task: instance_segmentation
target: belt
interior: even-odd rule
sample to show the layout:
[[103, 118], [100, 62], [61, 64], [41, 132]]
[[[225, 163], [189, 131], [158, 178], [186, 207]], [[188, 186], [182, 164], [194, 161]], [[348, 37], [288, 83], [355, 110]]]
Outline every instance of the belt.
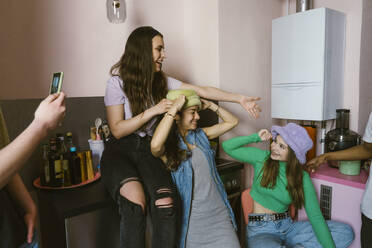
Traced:
[[287, 210], [287, 212], [283, 213], [264, 214], [254, 215], [249, 215], [248, 218], [249, 221], [275, 221], [285, 219], [291, 216], [289, 214]]

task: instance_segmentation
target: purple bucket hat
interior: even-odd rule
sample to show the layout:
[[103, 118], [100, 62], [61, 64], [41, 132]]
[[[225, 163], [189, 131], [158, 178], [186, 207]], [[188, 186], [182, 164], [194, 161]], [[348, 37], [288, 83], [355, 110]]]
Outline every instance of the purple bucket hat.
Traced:
[[281, 126], [275, 126], [277, 125], [272, 126], [271, 131], [273, 138], [274, 138], [279, 134], [294, 152], [297, 158], [301, 164], [306, 164], [306, 155], [307, 151], [311, 149], [313, 145], [313, 141], [309, 136], [305, 128], [301, 127], [301, 126], [294, 123], [290, 123], [283, 127]]

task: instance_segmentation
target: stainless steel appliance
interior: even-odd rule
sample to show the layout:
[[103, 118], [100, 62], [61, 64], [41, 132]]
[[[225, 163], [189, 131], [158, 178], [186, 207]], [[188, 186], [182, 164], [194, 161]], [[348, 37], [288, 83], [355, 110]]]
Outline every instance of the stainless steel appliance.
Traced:
[[[349, 119], [350, 109], [336, 109], [336, 129], [331, 130], [326, 134], [325, 141], [325, 152], [332, 152], [346, 149], [360, 144], [360, 135], [353, 131], [349, 130]], [[333, 162], [328, 164], [332, 167], [334, 167], [337, 165]]]

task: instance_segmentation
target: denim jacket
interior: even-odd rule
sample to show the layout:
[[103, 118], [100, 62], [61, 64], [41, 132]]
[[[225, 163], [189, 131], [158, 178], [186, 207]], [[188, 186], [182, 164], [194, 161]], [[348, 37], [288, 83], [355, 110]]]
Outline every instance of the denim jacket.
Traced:
[[[193, 171], [191, 161], [191, 157], [189, 159], [182, 161], [180, 165], [176, 171], [172, 172], [172, 177], [177, 187], [177, 189], [182, 201], [182, 213], [181, 222], [182, 224], [180, 234], [180, 239], [179, 248], [185, 248], [186, 237], [188, 229], [192, 200], [193, 184]], [[217, 171], [214, 158], [215, 154], [214, 150], [210, 147], [210, 143], [206, 135], [202, 129], [199, 128], [194, 131], [189, 131], [186, 137], [186, 141], [190, 144], [196, 145], [202, 150], [206, 157], [211, 170], [211, 174], [215, 182], [220, 193], [224, 203], [228, 209], [232, 223], [235, 229], [237, 229], [234, 214], [228, 200], [227, 195], [220, 177]], [[180, 148], [186, 150], [187, 150], [187, 146], [180, 136]]]

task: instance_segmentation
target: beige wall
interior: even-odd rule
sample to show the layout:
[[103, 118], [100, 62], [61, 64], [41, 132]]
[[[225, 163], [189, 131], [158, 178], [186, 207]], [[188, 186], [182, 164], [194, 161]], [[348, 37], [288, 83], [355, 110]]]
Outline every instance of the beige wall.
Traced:
[[[237, 106], [232, 107], [241, 118], [241, 123], [237, 129], [226, 135], [226, 137], [236, 134], [246, 133], [259, 127], [271, 127], [270, 98], [271, 68], [271, 20], [278, 17], [295, 13], [295, 0], [288, 1], [283, 0], [267, 1], [254, 0], [246, 1], [240, 0], [224, 1], [219, 1], [220, 7], [219, 29], [220, 35], [220, 87], [228, 90], [242, 92], [249, 95], [257, 95], [263, 98], [261, 102], [263, 110], [262, 118], [257, 121], [253, 121]], [[345, 0], [314, 0], [314, 8], [326, 7], [345, 12], [347, 18], [346, 33], [344, 88], [344, 107], [351, 109], [351, 120], [350, 127], [354, 130], [358, 130], [359, 98], [359, 75], [362, 8], [362, 0], [351, 1]]]
[[[249, 95], [262, 96], [261, 106], [263, 111], [260, 119], [252, 120], [241, 107], [231, 104], [222, 104], [239, 116], [240, 122], [237, 128], [223, 136], [222, 140], [238, 135], [245, 135], [257, 131], [261, 128], [270, 128], [274, 123], [271, 117], [270, 103], [271, 93], [271, 23], [272, 19], [289, 14], [295, 13], [296, 0], [232, 0], [228, 1], [220, 0], [219, 4], [220, 70], [220, 88]], [[350, 127], [354, 130], [358, 130], [359, 96], [359, 71], [362, 15], [362, 0], [351, 1], [347, 0], [314, 0], [314, 8], [326, 7], [344, 12], [347, 18], [346, 31], [345, 64], [344, 80], [345, 86], [343, 99], [345, 108], [351, 109], [351, 117]], [[263, 147], [268, 144], [259, 144]], [[246, 178], [250, 176], [247, 171]]]
[[[219, 4], [220, 70], [220, 88], [230, 91], [240, 93], [249, 96], [259, 96], [263, 99], [259, 102], [262, 109], [261, 117], [255, 120], [248, 116], [244, 109], [237, 105], [229, 103], [222, 103], [222, 105], [238, 116], [240, 121], [239, 125], [231, 131], [221, 137], [220, 141], [239, 135], [247, 135], [257, 131], [262, 128], [269, 128], [274, 124], [271, 118], [271, 25], [272, 19], [282, 16], [283, 3], [279, 0], [252, 0], [248, 1], [244, 0], [230, 0], [228, 1], [220, 0]], [[249, 179], [252, 175], [248, 166], [244, 167], [245, 188], [249, 186]], [[256, 146], [263, 148], [268, 148], [266, 144], [261, 143]], [[227, 157], [222, 151], [221, 155]]]
[[[263, 109], [262, 116], [258, 121], [251, 120], [241, 107], [229, 104], [225, 105], [240, 116], [241, 124], [230, 135], [249, 132], [258, 128], [271, 126], [270, 109], [271, 45], [271, 19], [295, 12], [295, 0], [289, 0], [289, 7], [286, 0], [231, 0], [227, 1], [205, 0], [161, 0], [157, 1], [145, 0], [127, 1], [127, 21], [122, 24], [110, 24], [106, 18], [105, 1], [72, 0], [60, 1], [35, 0], [33, 1], [0, 1], [0, 28], [2, 32], [0, 39], [0, 65], [1, 99], [30, 98], [39, 98], [47, 94], [52, 72], [61, 70], [65, 72], [65, 79], [63, 89], [69, 96], [102, 96], [110, 67], [122, 54], [126, 38], [135, 27], [142, 25], [152, 25], [164, 34], [167, 54], [167, 58], [164, 69], [168, 73], [185, 81], [202, 85], [213, 85], [224, 89], [262, 97], [261, 105]], [[360, 70], [365, 70], [364, 79], [370, 78], [367, 70], [360, 67], [360, 62], [362, 15], [362, 0], [314, 0], [314, 7], [327, 7], [344, 12], [347, 16], [347, 24], [345, 56], [345, 84], [344, 107], [351, 109], [351, 129], [358, 130], [359, 105], [366, 103], [367, 95], [359, 99], [365, 91], [359, 87]], [[369, 56], [361, 59], [367, 64]], [[364, 41], [369, 40], [367, 33]]]
[[262, 109], [261, 117], [257, 120], [251, 119], [242, 107], [228, 103], [222, 104], [239, 116], [240, 122], [237, 128], [222, 137], [225, 139], [238, 135], [245, 135], [256, 131], [260, 128], [267, 128], [271, 127], [272, 123], [270, 107], [271, 105], [271, 97], [270, 93], [271, 85], [271, 23], [272, 19], [282, 16], [282, 1], [278, 0], [271, 1], [253, 0], [249, 1], [243, 0], [231, 0], [229, 1], [219, 0], [219, 10], [220, 16], [219, 20], [220, 50], [220, 87], [223, 89], [243, 94], [249, 96], [259, 96], [263, 99], [259, 102]]
[[163, 33], [167, 52], [167, 59], [164, 67], [166, 72], [183, 80], [193, 82], [205, 82], [218, 87], [218, 63], [217, 2], [212, 0], [201, 1], [193, 0], [161, 0], [157, 1], [147, 0], [126, 1], [127, 5], [127, 21], [122, 24], [110, 24], [106, 17], [106, 1], [70, 0], [62, 1], [33, 0], [35, 1], [0, 1], [0, 29], [2, 33], [0, 40], [0, 80], [1, 84], [0, 99], [37, 98], [45, 96], [48, 91], [52, 72], [59, 71], [64, 71], [65, 75], [63, 89], [70, 97], [85, 96], [100, 96], [104, 95], [105, 84], [108, 78], [108, 72], [112, 64], [116, 62], [122, 54], [126, 40], [129, 34], [135, 27], [143, 25], [151, 25]]
[[363, 14], [361, 44], [360, 72], [359, 101], [359, 118], [358, 127], [359, 133], [363, 134], [370, 112], [372, 112], [372, 48], [371, 46], [372, 42], [372, 1], [368, 0], [363, 0]]
[[[358, 131], [359, 111], [359, 77], [361, 46], [362, 9], [363, 4], [363, 0], [313, 0], [313, 7], [316, 8], [325, 7], [340, 11], [346, 14], [346, 36], [345, 59], [344, 86], [343, 107], [349, 109], [350, 109], [350, 128], [355, 131]], [[296, 9], [296, 0], [289, 0], [289, 14], [295, 13]], [[286, 7], [287, 1], [283, 0], [282, 1], [285, 5], [285, 15], [286, 13]]]

